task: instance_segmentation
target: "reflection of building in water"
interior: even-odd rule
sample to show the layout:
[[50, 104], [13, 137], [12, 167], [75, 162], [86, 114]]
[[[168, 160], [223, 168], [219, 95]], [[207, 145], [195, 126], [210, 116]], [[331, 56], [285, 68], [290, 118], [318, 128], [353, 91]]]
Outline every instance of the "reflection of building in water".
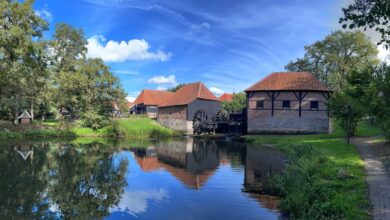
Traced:
[[32, 160], [33, 158], [33, 147], [30, 145], [20, 145], [18, 146], [14, 146], [14, 150], [21, 156], [23, 160], [27, 160], [30, 156]]
[[268, 195], [264, 195], [266, 192], [266, 185], [268, 180], [271, 173], [277, 173], [282, 171], [285, 167], [286, 155], [276, 150], [264, 147], [260, 148], [254, 147], [247, 147], [245, 169], [244, 188], [243, 190], [249, 193], [253, 197], [257, 199], [263, 206], [272, 210], [276, 210], [278, 203], [278, 198]]
[[189, 187], [197, 189], [201, 188], [207, 181], [219, 164], [219, 161], [217, 147], [209, 142], [190, 138], [188, 139], [183, 139], [174, 141], [158, 143], [155, 148], [157, 153], [157, 157], [152, 156], [148, 156], [147, 150], [138, 149], [134, 150], [137, 162], [143, 171], [148, 171], [160, 169], [165, 169], [182, 182]]

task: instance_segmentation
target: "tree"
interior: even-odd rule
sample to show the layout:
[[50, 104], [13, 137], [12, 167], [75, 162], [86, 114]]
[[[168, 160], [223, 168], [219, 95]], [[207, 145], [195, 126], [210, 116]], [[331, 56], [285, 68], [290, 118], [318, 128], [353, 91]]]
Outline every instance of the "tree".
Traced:
[[355, 0], [355, 2], [347, 7], [342, 9], [344, 14], [344, 18], [340, 18], [340, 23], [343, 23], [343, 29], [348, 27], [351, 29], [363, 27], [365, 31], [367, 28], [374, 29], [381, 34], [381, 39], [378, 45], [384, 43], [386, 48], [390, 48], [390, 0]]
[[174, 92], [175, 92], [187, 84], [182, 83], [178, 85], [171, 88], [167, 89], [167, 91]]
[[241, 93], [233, 94], [233, 100], [231, 101], [223, 101], [222, 104], [223, 108], [229, 112], [238, 112], [243, 110], [246, 106], [246, 94], [242, 92]]
[[44, 81], [46, 74], [44, 70], [46, 63], [44, 48], [44, 42], [42, 42], [42, 32], [47, 29], [47, 23], [36, 15], [32, 7], [34, 1], [28, 0], [23, 2], [15, 1], [0, 0], [0, 92], [0, 102], [3, 109], [7, 109], [14, 113], [8, 115], [7, 118], [17, 119], [19, 112], [23, 108], [27, 108], [31, 106], [35, 103], [37, 95], [36, 89], [41, 87], [40, 82]]
[[52, 50], [53, 55], [52, 58], [53, 65], [55, 68], [56, 72], [65, 71], [70, 71], [74, 70], [74, 64], [78, 59], [86, 57], [87, 49], [86, 45], [88, 44], [87, 40], [85, 39], [83, 30], [75, 28], [67, 24], [60, 23], [56, 25], [55, 32], [53, 38], [54, 38], [50, 43]]
[[67, 109], [70, 113], [72, 119], [84, 119], [84, 125], [88, 127], [98, 128], [102, 126], [107, 119], [112, 110], [113, 102], [120, 106], [125, 106], [125, 99], [126, 95], [121, 86], [118, 78], [114, 77], [107, 67], [101, 59], [96, 59], [86, 58], [86, 46], [87, 42], [82, 31], [65, 24], [60, 24], [56, 26], [54, 38], [51, 42], [51, 46], [53, 49], [53, 56], [51, 68], [56, 96], [55, 101], [58, 109]]
[[373, 82], [375, 87], [371, 91], [371, 97], [370, 95], [371, 102], [370, 107], [372, 115], [377, 118], [376, 122], [381, 128], [385, 134], [388, 140], [390, 141], [390, 79], [389, 81], [390, 75], [390, 65], [383, 64], [375, 69], [375, 73]]
[[343, 129], [347, 137], [355, 134], [358, 123], [362, 120], [364, 116], [370, 115], [369, 108], [371, 101], [371, 96], [372, 82], [374, 74], [372, 67], [359, 71], [353, 71], [348, 75], [347, 80], [346, 86], [340, 91], [335, 92], [331, 97], [329, 104], [329, 108], [332, 115], [337, 121], [342, 129]]
[[331, 89], [335, 91], [340, 91], [346, 84], [346, 79], [349, 73], [353, 70], [360, 70], [364, 69], [368, 66], [373, 66], [380, 62], [377, 58], [378, 51], [375, 46], [363, 33], [358, 31], [354, 32], [348, 32], [336, 31], [329, 35], [323, 41], [318, 41], [311, 45], [304, 48], [306, 52], [303, 58], [298, 59], [285, 66], [286, 70], [291, 71], [305, 71], [310, 72], [316, 76], [321, 81], [327, 85]]

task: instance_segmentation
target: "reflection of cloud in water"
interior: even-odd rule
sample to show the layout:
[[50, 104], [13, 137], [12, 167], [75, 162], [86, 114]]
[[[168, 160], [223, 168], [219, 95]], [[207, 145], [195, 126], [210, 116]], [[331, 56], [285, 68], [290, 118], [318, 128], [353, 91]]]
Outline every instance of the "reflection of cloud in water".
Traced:
[[168, 194], [167, 190], [161, 188], [159, 189], [146, 190], [136, 191], [126, 191], [123, 195], [118, 205], [110, 209], [110, 212], [124, 212], [134, 216], [137, 214], [145, 212], [147, 209], [148, 203], [147, 205], [148, 200], [153, 200], [151, 201], [159, 202], [167, 198], [168, 198]]

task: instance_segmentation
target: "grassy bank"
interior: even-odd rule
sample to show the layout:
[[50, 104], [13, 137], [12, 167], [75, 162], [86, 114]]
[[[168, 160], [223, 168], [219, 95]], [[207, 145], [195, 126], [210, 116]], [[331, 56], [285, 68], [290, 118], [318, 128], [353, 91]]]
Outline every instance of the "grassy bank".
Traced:
[[[289, 215], [290, 219], [369, 219], [368, 208], [368, 203], [363, 162], [359, 156], [354, 146], [348, 146], [344, 139], [341, 130], [336, 128], [334, 134], [311, 135], [248, 136], [244, 138], [249, 142], [261, 145], [264, 144], [271, 145], [287, 153], [290, 159], [289, 163], [284, 173], [272, 177], [269, 186], [270, 191], [282, 197], [280, 209]], [[357, 130], [357, 136], [367, 136], [378, 135], [378, 129], [366, 123], [362, 123]]]
[[57, 121], [39, 122], [35, 122], [31, 125], [18, 125], [13, 127], [7, 124], [6, 126], [0, 127], [0, 138], [13, 139], [19, 139], [24, 138], [28, 139], [37, 138], [62, 137], [120, 137], [136, 139], [149, 138], [162, 138], [177, 135], [177, 133], [170, 129], [164, 127], [155, 122], [155, 121], [148, 118], [133, 118], [129, 119], [122, 119], [114, 120], [108, 125], [100, 129], [94, 130], [95, 129], [81, 127], [78, 122], [64, 125]]

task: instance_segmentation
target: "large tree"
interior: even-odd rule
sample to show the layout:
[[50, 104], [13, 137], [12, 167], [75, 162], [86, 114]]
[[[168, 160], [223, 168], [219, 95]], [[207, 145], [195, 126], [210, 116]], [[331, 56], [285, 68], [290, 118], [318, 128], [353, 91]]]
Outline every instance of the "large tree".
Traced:
[[32, 7], [34, 1], [28, 0], [22, 2], [18, 1], [0, 0], [0, 101], [2, 109], [6, 109], [10, 113], [7, 117], [16, 119], [20, 111], [24, 108], [28, 108], [34, 105], [40, 93], [39, 89], [43, 89], [42, 84], [46, 76], [45, 66], [46, 62], [45, 45], [42, 41], [42, 32], [47, 29], [47, 23], [38, 16], [36, 14]]
[[104, 120], [112, 110], [113, 102], [120, 106], [124, 106], [126, 96], [121, 86], [118, 78], [114, 77], [107, 67], [101, 59], [94, 59], [86, 58], [87, 48], [86, 49], [87, 41], [84, 36], [83, 31], [65, 24], [60, 24], [56, 26], [55, 33], [51, 42], [51, 46], [53, 54], [51, 69], [55, 86], [55, 98], [58, 109], [67, 109], [70, 113], [73, 119], [88, 118], [92, 120], [86, 123], [87, 126], [95, 127], [99, 127], [99, 123], [95, 123]]
[[385, 43], [386, 48], [390, 47], [390, 0], [355, 0], [354, 3], [343, 9], [344, 17], [340, 19], [340, 23], [343, 23], [343, 29], [348, 27], [351, 29], [363, 27], [366, 31], [367, 28], [373, 29], [379, 33], [380, 33], [382, 38], [378, 44]]
[[378, 52], [375, 46], [363, 33], [358, 31], [354, 32], [350, 32], [336, 31], [326, 37], [324, 40], [318, 41], [311, 45], [304, 48], [306, 52], [303, 58], [300, 58], [295, 61], [289, 63], [285, 68], [289, 71], [307, 71], [312, 73], [321, 81], [335, 91], [339, 91], [346, 83], [346, 76], [353, 70], [362, 70], [368, 66], [372, 66], [378, 63], [377, 54]]

